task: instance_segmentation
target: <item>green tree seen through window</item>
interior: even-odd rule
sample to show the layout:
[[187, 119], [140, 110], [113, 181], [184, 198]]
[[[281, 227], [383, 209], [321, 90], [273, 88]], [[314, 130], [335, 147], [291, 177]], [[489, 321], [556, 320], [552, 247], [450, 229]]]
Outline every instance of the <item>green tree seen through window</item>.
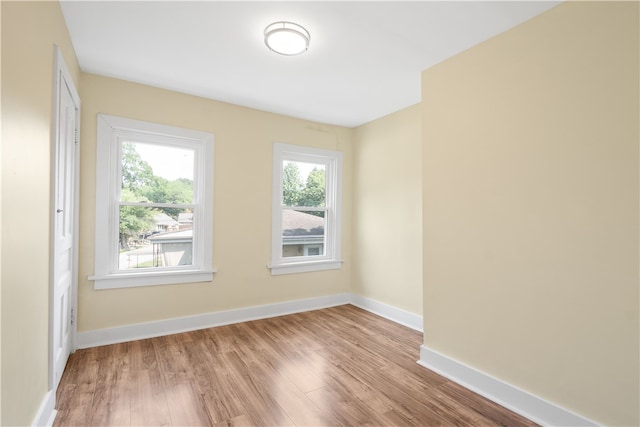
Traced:
[[[325, 172], [324, 168], [314, 167], [309, 173], [304, 183], [302, 179], [298, 163], [289, 161], [284, 163], [282, 180], [283, 190], [283, 205], [294, 207], [325, 207], [325, 197], [326, 191]], [[321, 212], [308, 211], [308, 213], [319, 216], [323, 216]]]

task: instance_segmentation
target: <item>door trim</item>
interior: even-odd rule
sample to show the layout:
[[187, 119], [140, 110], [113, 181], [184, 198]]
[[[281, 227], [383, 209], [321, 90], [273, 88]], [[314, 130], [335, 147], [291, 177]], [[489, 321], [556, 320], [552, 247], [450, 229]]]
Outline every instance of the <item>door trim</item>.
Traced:
[[[59, 90], [63, 81], [68, 87], [75, 106], [76, 116], [76, 137], [74, 165], [75, 169], [73, 188], [73, 225], [72, 288], [70, 300], [71, 310], [76, 314], [77, 312], [78, 268], [79, 218], [79, 168], [80, 146], [79, 142], [80, 122], [80, 98], [65, 62], [59, 46], [55, 45], [53, 55], [54, 63], [53, 98], [51, 141], [51, 160], [50, 239], [49, 296], [49, 391], [53, 390], [55, 395], [55, 389], [59, 385], [55, 383], [54, 350], [54, 289], [55, 283], [54, 272], [55, 238], [56, 202], [57, 152], [60, 131], [59, 126], [60, 115], [59, 106], [61, 95]], [[70, 352], [76, 351], [77, 321], [73, 321], [70, 334]], [[77, 314], [73, 317], [77, 318]]]

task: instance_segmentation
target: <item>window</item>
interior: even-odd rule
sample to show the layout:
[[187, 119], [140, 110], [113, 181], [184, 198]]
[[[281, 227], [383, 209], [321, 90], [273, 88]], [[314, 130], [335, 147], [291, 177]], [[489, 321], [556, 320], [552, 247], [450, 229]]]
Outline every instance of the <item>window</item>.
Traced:
[[95, 275], [88, 278], [95, 281], [95, 288], [100, 289], [206, 281], [211, 281], [214, 271], [212, 265], [213, 201], [213, 134], [100, 114], [98, 119], [96, 183]]
[[272, 258], [270, 267], [273, 275], [332, 269], [340, 269], [342, 262], [340, 256], [341, 214], [340, 209], [342, 156], [341, 152], [285, 144], [274, 143], [272, 214]]

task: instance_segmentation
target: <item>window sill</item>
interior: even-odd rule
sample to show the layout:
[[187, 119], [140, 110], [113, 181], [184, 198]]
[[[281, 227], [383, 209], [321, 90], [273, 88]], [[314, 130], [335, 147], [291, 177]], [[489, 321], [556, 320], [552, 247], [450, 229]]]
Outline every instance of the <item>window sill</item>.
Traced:
[[106, 275], [97, 275], [89, 276], [88, 280], [94, 281], [94, 290], [124, 288], [188, 283], [201, 282], [211, 282], [216, 269], [203, 269], [201, 270], [190, 270], [153, 272], [118, 273]]
[[310, 261], [272, 265], [267, 266], [271, 271], [271, 275], [279, 275], [301, 273], [327, 270], [340, 269], [342, 266], [343, 261], [331, 260], [324, 260], [320, 261]]

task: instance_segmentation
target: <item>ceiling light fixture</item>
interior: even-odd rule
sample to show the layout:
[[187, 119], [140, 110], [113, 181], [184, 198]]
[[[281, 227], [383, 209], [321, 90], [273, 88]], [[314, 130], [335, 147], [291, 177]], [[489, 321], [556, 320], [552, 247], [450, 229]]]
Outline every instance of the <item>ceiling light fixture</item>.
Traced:
[[310, 34], [306, 29], [299, 25], [291, 22], [283, 21], [279, 21], [271, 24], [266, 27], [264, 33], [264, 40], [267, 47], [271, 50], [281, 55], [292, 56], [300, 54], [304, 52], [308, 49], [310, 38]]

